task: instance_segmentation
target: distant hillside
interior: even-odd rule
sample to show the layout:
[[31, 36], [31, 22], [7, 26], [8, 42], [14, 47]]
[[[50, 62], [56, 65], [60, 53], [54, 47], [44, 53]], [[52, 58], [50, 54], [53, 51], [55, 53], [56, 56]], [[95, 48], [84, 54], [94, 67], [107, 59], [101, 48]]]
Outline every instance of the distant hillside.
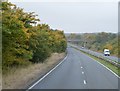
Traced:
[[66, 38], [69, 39], [75, 40], [75, 39], [79, 40], [78, 39], [82, 41], [77, 43], [79, 44], [78, 45], [82, 46], [86, 45], [84, 46], [89, 49], [94, 51], [103, 52], [104, 47], [105, 48], [108, 48], [111, 52], [112, 55], [118, 56], [118, 34], [116, 33], [110, 33], [103, 32], [99, 33], [88, 33], [78, 34], [76, 33], [66, 34]]

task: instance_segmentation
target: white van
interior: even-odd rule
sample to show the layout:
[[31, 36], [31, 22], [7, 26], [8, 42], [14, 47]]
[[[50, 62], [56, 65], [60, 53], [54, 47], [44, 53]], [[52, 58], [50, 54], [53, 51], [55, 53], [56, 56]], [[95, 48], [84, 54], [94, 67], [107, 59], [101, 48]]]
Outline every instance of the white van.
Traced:
[[110, 53], [109, 49], [104, 49], [104, 55], [106, 56], [110, 56]]

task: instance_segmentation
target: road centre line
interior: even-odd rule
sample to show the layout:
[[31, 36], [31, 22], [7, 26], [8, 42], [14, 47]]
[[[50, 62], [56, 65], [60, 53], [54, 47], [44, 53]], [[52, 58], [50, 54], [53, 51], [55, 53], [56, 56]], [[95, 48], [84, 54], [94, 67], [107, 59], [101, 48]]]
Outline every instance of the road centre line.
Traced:
[[86, 81], [87, 80], [84, 80], [84, 84], [87, 84]]
[[81, 73], [84, 74], [84, 72]]

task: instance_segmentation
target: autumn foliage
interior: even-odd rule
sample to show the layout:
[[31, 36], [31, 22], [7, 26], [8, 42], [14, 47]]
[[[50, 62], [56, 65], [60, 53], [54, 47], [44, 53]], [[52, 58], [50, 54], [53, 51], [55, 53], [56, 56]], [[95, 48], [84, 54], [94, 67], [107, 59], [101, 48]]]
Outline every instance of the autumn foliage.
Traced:
[[15, 5], [11, 3], [6, 2], [2, 2], [2, 24], [2, 56], [3, 62], [2, 60], [3, 68], [4, 69], [5, 69], [9, 67], [21, 65], [27, 65], [32, 62], [34, 63], [39, 62], [43, 62], [44, 60], [45, 59], [50, 56], [51, 53], [56, 52], [65, 52], [67, 44], [66, 41], [65, 36], [63, 31], [59, 30], [54, 30], [49, 27], [49, 25], [45, 24], [37, 24], [38, 21], [41, 21], [35, 17], [38, 16], [33, 12], [28, 13], [23, 11], [23, 9], [19, 8]]
[[111, 33], [102, 32], [98, 33], [90, 33], [76, 34], [71, 34], [67, 36], [68, 41], [69, 39], [74, 40], [80, 40], [77, 44], [81, 46], [85, 46], [85, 48], [95, 51], [103, 53], [104, 48], [105, 49], [109, 49], [112, 56], [113, 55], [118, 57], [119, 56], [120, 58], [119, 52], [118, 54], [120, 47], [118, 44], [119, 44], [119, 39], [117, 38], [119, 38], [117, 33]]

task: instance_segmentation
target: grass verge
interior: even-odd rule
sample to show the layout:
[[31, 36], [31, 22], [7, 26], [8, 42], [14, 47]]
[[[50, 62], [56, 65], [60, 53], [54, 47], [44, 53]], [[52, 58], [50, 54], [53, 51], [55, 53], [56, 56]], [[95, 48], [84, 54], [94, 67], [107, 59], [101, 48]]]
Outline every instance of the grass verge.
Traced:
[[2, 90], [2, 63], [0, 61], [0, 91]]
[[18, 68], [14, 69], [16, 68], [12, 69], [14, 70], [10, 69], [11, 71], [10, 70], [9, 74], [7, 74], [3, 75], [2, 80], [2, 89], [22, 89], [26, 88], [31, 84], [41, 77], [42, 76], [57, 64], [65, 57], [65, 53], [53, 53], [51, 57], [47, 58], [44, 63], [40, 63], [32, 64], [23, 68]]

